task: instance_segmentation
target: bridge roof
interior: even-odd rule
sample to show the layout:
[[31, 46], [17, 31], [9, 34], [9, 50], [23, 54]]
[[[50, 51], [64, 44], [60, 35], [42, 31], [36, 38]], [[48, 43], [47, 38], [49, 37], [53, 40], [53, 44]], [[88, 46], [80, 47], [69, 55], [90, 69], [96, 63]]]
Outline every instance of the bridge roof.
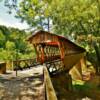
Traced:
[[[49, 42], [53, 42], [55, 45], [54, 41], [55, 42], [59, 41], [59, 39], [64, 41], [65, 40], [69, 42], [74, 43], [72, 42], [65, 37], [61, 35], [56, 34], [46, 31], [40, 30], [36, 32], [33, 32], [31, 36], [27, 39], [30, 43], [31, 42], [33, 41], [35, 43], [40, 43]], [[37, 42], [35, 39], [37, 36]]]
[[34, 32], [31, 37], [28, 38], [28, 41], [33, 44], [43, 44], [41, 43], [52, 46], [56, 46], [60, 45], [62, 49], [64, 47], [65, 49], [66, 47], [70, 49], [67, 49], [71, 51], [72, 50], [76, 52], [85, 52], [85, 49], [77, 45], [69, 40], [65, 37], [60, 35], [54, 34], [46, 31], [40, 30], [41, 31]]

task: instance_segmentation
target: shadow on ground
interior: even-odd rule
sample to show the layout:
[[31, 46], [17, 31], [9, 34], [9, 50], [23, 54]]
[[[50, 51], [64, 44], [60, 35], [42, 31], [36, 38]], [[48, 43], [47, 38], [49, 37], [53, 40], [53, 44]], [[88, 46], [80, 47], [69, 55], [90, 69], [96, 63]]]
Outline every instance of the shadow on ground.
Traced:
[[33, 72], [33, 76], [31, 72], [31, 76], [26, 76], [25, 74], [25, 77], [13, 77], [13, 76], [9, 78], [0, 76], [0, 100], [44, 100], [44, 82], [43, 73], [35, 72]]

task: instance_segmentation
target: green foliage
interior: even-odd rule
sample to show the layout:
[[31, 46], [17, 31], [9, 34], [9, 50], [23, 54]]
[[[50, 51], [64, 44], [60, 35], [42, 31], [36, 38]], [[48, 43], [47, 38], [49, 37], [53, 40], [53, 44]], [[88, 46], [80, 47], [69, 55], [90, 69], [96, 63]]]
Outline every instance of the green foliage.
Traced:
[[8, 54], [7, 54], [6, 50], [5, 50], [2, 48], [0, 48], [0, 61], [6, 60]]
[[[9, 28], [2, 26], [0, 26], [0, 60], [10, 60], [25, 59], [29, 59], [34, 58], [34, 54], [35, 56], [33, 46], [29, 44], [26, 40], [27, 35], [30, 35], [23, 30], [19, 30], [14, 28], [10, 28], [9, 26]], [[7, 31], [9, 32], [6, 32]]]
[[[52, 31], [53, 31], [58, 34], [62, 34], [66, 36], [67, 34], [70, 35], [71, 33], [75, 33], [76, 35], [80, 34], [84, 34], [88, 35], [89, 34], [100, 35], [100, 0], [22, 0], [19, 5], [18, 8], [16, 17], [19, 18], [21, 18], [22, 21], [26, 21], [31, 27], [34, 27], [34, 29], [44, 29], [48, 28], [49, 31], [50, 27], [51, 27]], [[52, 25], [52, 27], [50, 26]], [[13, 3], [13, 0], [12, 1]]]
[[[90, 1], [92, 0], [69, 0], [71, 1], [67, 0], [60, 0], [62, 1], [57, 0], [55, 0], [60, 2], [53, 2], [53, 9], [55, 9], [51, 11], [53, 19], [54, 19], [55, 28], [54, 29], [61, 33], [66, 33], [71, 34], [73, 32], [77, 34], [86, 34], [95, 33], [93, 34], [98, 33], [96, 32], [100, 29], [97, 29], [98, 23], [98, 22], [100, 19], [98, 19], [99, 16], [97, 14], [97, 3], [95, 2]], [[100, 34], [99, 32], [98, 34]], [[60, 6], [57, 6], [58, 5]]]
[[[33, 27], [38, 29], [40, 28], [44, 29], [48, 28], [49, 30], [52, 21], [52, 27], [53, 31], [59, 34], [63, 34], [64, 35], [73, 33], [73, 32], [77, 34], [86, 34], [86, 35], [91, 33], [96, 35], [100, 35], [100, 0], [69, 0], [40, 0], [29, 0], [25, 1], [23, 0], [20, 4], [19, 9], [18, 13], [17, 11], [18, 17], [22, 19], [22, 21], [27, 21], [28, 24]], [[45, 27], [43, 26], [48, 25]]]
[[31, 27], [34, 27], [34, 29], [45, 29], [43, 28], [50, 26], [48, 24], [50, 23], [48, 21], [50, 16], [49, 15], [49, 10], [47, 8], [48, 5], [47, 4], [49, 0], [48, 1], [46, 0], [42, 1], [44, 0], [25, 0], [27, 1], [22, 1], [19, 6], [19, 11], [18, 9], [17, 16], [15, 17], [20, 18], [21, 18], [22, 21], [26, 21]]
[[15, 43], [10, 41], [7, 41], [6, 44], [6, 49], [10, 51], [10, 50], [14, 50], [15, 48]]
[[5, 40], [6, 40], [5, 36], [0, 29], [0, 48], [3, 47], [4, 43], [5, 45]]
[[[26, 21], [31, 27], [34, 27], [34, 29], [47, 29], [52, 31], [58, 34], [69, 35], [74, 32], [76, 35], [79, 34], [89, 34], [100, 35], [100, 0], [22, 0], [18, 6], [17, 6], [17, 13], [16, 17], [19, 18], [21, 18], [22, 21]], [[12, 6], [10, 7], [11, 9], [13, 5], [15, 10], [15, 7], [13, 4], [15, 4], [17, 5], [16, 0], [15, 1], [15, 2], [12, 0], [12, 4], [7, 1], [9, 6], [6, 7]]]

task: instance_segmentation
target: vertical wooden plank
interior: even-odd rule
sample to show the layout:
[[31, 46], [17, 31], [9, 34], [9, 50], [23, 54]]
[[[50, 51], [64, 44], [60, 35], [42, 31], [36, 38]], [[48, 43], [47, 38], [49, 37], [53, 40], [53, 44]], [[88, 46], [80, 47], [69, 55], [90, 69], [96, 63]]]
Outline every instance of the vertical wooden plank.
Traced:
[[44, 45], [42, 45], [41, 48], [41, 63], [43, 64], [45, 60], [44, 48]]
[[60, 42], [59, 40], [58, 46], [60, 50], [61, 59], [63, 60], [64, 58], [64, 50], [62, 44], [61, 40]]
[[39, 61], [39, 54], [37, 50], [37, 45], [35, 44], [33, 44], [37, 57], [37, 61]]

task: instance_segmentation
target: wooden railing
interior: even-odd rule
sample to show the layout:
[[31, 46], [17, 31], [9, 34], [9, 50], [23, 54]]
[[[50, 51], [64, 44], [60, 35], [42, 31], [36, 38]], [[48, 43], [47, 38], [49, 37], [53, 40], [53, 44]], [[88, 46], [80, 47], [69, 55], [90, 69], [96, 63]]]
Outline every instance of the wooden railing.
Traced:
[[36, 58], [32, 59], [28, 59], [22, 60], [13, 61], [13, 66], [14, 68], [12, 69], [17, 70], [22, 70], [33, 67], [34, 66], [40, 65], [39, 64], [36, 60]]
[[45, 92], [46, 100], [57, 100], [57, 97], [54, 89], [52, 84], [51, 79], [50, 77], [47, 69], [45, 65], [44, 68], [44, 80], [45, 88]]

